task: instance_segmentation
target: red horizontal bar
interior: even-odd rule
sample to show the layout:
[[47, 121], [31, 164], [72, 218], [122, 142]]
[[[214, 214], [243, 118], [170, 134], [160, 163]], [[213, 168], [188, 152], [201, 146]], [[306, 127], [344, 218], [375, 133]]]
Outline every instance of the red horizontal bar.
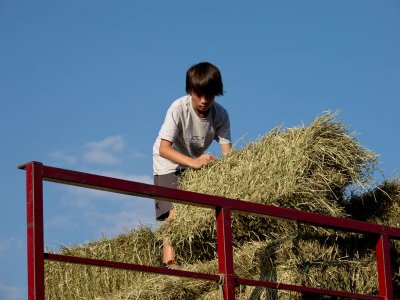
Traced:
[[400, 240], [400, 232], [399, 228], [397, 228], [385, 226], [384, 229], [384, 233], [390, 237], [392, 239]]
[[254, 286], [258, 286], [275, 289], [293, 291], [295, 292], [306, 293], [325, 295], [340, 297], [345, 297], [355, 299], [385, 300], [385, 297], [368, 295], [346, 292], [336, 291], [324, 289], [306, 287], [294, 285], [273, 282], [253, 280], [244, 279], [240, 278], [236, 278], [236, 283], [246, 285]]
[[[210, 207], [225, 207], [239, 211], [276, 217], [287, 219], [297, 220], [302, 222], [327, 228], [331, 228], [362, 233], [367, 233], [382, 234], [384, 230], [384, 226], [354, 220], [334, 217], [273, 206], [215, 196], [173, 189], [120, 179], [68, 170], [44, 166], [43, 171], [44, 180], [79, 186], [119, 193], [150, 198], [157, 198], [162, 200]], [[400, 229], [390, 228], [388, 233], [395, 238], [400, 238]]]
[[220, 279], [219, 275], [201, 273], [158, 267], [140, 265], [128, 263], [119, 262], [87, 258], [71, 256], [62, 255], [49, 253], [44, 253], [44, 259], [69, 263], [91, 265], [105, 267], [121, 269], [130, 270], [168, 275], [206, 280], [218, 282]]

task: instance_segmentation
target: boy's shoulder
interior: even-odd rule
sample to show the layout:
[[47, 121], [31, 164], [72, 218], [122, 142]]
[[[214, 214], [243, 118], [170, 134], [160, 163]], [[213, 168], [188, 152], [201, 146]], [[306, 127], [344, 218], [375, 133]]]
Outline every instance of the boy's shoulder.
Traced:
[[216, 115], [224, 117], [228, 115], [228, 114], [227, 110], [220, 104], [221, 103], [215, 102], [213, 106], [214, 109], [216, 113]]
[[182, 109], [188, 107], [188, 105], [190, 102], [190, 96], [186, 95], [187, 96], [183, 96], [173, 101], [171, 105], [170, 104], [170, 109], [174, 110], [177, 109]]
[[218, 101], [217, 103], [215, 100], [214, 105], [216, 108], [217, 109], [222, 111], [226, 111], [226, 109], [222, 106], [224, 105], [221, 105]]
[[190, 96], [186, 95], [186, 96], [181, 97], [173, 101], [168, 110], [171, 113], [185, 114], [189, 113], [190, 109]]

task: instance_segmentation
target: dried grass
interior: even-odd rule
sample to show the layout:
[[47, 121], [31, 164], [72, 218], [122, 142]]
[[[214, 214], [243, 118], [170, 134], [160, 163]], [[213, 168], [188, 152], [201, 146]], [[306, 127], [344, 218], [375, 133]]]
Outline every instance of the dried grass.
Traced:
[[[342, 205], [344, 191], [350, 184], [361, 186], [370, 181], [376, 162], [376, 155], [360, 145], [354, 137], [347, 132], [347, 127], [335, 119], [336, 114], [326, 113], [316, 119], [308, 126], [285, 129], [280, 127], [272, 130], [266, 135], [242, 149], [234, 151], [208, 167], [198, 171], [190, 170], [184, 173], [180, 183], [182, 189], [191, 191], [283, 207], [341, 217], [347, 216]], [[213, 210], [191, 206], [176, 204], [176, 217], [170, 222], [165, 224], [157, 234], [169, 237], [180, 259], [188, 262], [193, 260], [214, 258], [215, 252], [215, 219]], [[295, 223], [260, 218], [239, 216], [234, 219], [234, 238], [238, 243], [261, 238], [266, 235], [281, 235], [294, 234], [296, 230]]]
[[[203, 299], [204, 295], [209, 294], [215, 295], [214, 300], [221, 296], [221, 292], [217, 283], [208, 281], [188, 278], [188, 279], [177, 277], [162, 275], [146, 275], [145, 280], [139, 282], [116, 294], [111, 298], [106, 298], [112, 300], [131, 300], [135, 299], [152, 300], [176, 300], [174, 299], [184, 300]], [[268, 244], [262, 243], [249, 243], [239, 249], [235, 249], [234, 253], [235, 271], [238, 276], [251, 279], [258, 279], [260, 276], [260, 266], [264, 265], [262, 262], [263, 258], [260, 254], [264, 253]], [[217, 260], [213, 260], [206, 262], [199, 262], [189, 265], [184, 265], [182, 269], [195, 272], [217, 274]]]
[[353, 219], [394, 227], [400, 228], [400, 178], [394, 178], [390, 180], [386, 180], [375, 188], [358, 195], [353, 195], [345, 203], [346, 211], [350, 214]]
[[[336, 114], [324, 113], [309, 125], [286, 129], [279, 127], [272, 130], [265, 136], [243, 148], [234, 151], [202, 170], [185, 172], [180, 183], [182, 189], [191, 191], [340, 217], [348, 217], [381, 224], [400, 227], [400, 203], [399, 199], [400, 183], [396, 181], [387, 182], [372, 191], [368, 188], [376, 162], [376, 155], [363, 147], [358, 142], [336, 118]], [[377, 294], [377, 282], [373, 240], [363, 235], [338, 232], [304, 225], [291, 221], [233, 214], [233, 225], [235, 274], [240, 277], [354, 292]], [[176, 204], [176, 217], [170, 222], [164, 222], [155, 233], [149, 229], [143, 228], [113, 239], [107, 239], [85, 245], [62, 249], [62, 253], [79, 256], [156, 265], [160, 262], [159, 239], [168, 238], [171, 242], [184, 270], [217, 274], [215, 223], [214, 210]], [[88, 299], [109, 300], [151, 299], [157, 300], [180, 299], [214, 300], [220, 299], [221, 293], [216, 283], [207, 281], [153, 274], [141, 274], [130, 271], [122, 271], [47, 262], [46, 267], [46, 299]], [[291, 292], [239, 285], [236, 289], [236, 299], [331, 299]], [[394, 275], [395, 280], [399, 280], [399, 243], [395, 242], [392, 247]], [[361, 187], [364, 192], [347, 197], [349, 187]]]
[[[94, 299], [101, 295], [107, 295], [117, 292], [120, 288], [135, 284], [143, 275], [142, 273], [116, 269], [104, 268], [82, 265], [50, 261], [46, 261], [45, 266], [45, 287], [46, 299], [50, 299], [54, 300], [59, 299]], [[142, 227], [125, 233], [114, 238], [106, 238], [86, 244], [62, 248], [60, 254], [80, 257], [102, 259], [123, 262], [158, 266], [161, 256], [159, 244], [155, 237], [154, 233], [150, 228]]]

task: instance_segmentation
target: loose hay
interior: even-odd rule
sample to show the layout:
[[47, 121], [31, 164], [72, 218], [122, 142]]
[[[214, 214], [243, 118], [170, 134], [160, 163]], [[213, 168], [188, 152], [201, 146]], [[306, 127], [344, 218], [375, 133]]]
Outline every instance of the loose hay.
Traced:
[[[244, 148], [232, 152], [210, 166], [197, 171], [189, 170], [183, 174], [180, 183], [181, 189], [207, 194], [306, 211], [340, 217], [347, 216], [341, 204], [344, 190], [351, 184], [361, 185], [370, 181], [376, 162], [376, 155], [360, 145], [354, 137], [347, 132], [347, 127], [335, 120], [336, 114], [326, 113], [316, 119], [308, 126], [286, 129], [279, 127], [271, 130], [268, 134]], [[184, 205], [176, 204], [176, 217], [160, 229], [159, 235], [168, 236], [180, 259], [188, 262], [203, 258], [209, 259], [215, 256], [215, 219], [213, 210]], [[295, 223], [284, 221], [242, 216], [233, 219], [235, 224], [233, 234], [238, 244], [270, 234], [279, 235], [293, 234], [296, 230]]]
[[[112, 300], [131, 300], [135, 299], [152, 300], [185, 300], [202, 299], [203, 295], [209, 294], [216, 295], [217, 300], [221, 295], [221, 291], [215, 282], [208, 281], [189, 278], [184, 278], [162, 275], [146, 275], [139, 282], [116, 294], [111, 298], [106, 298]], [[235, 272], [240, 277], [252, 279], [259, 279], [260, 275], [260, 267], [263, 259], [261, 254], [265, 252], [269, 243], [250, 243], [234, 251]], [[218, 264], [218, 260], [213, 260], [206, 262], [199, 262], [189, 265], [184, 265], [182, 268], [189, 271], [204, 273], [217, 274]]]
[[380, 184], [375, 189], [366, 191], [359, 195], [353, 195], [345, 204], [346, 211], [350, 214], [353, 219], [394, 227], [400, 228], [400, 178], [394, 178], [391, 180], [387, 180]]
[[[368, 190], [363, 193], [351, 196], [345, 203], [346, 210], [351, 216], [354, 219], [382, 225], [400, 228], [400, 178], [394, 178], [390, 180], [386, 180], [375, 188]], [[393, 274], [392, 274], [395, 292], [396, 297], [400, 297], [400, 241], [391, 241], [391, 248], [392, 268]]]
[[[121, 288], [134, 284], [143, 274], [136, 272], [114, 269], [50, 261], [46, 261], [45, 266], [45, 289], [46, 299], [56, 300], [59, 299], [94, 299], [101, 295], [108, 295], [116, 292]], [[113, 261], [150, 265], [154, 266], [158, 265], [161, 258], [159, 246], [154, 234], [150, 228], [146, 227], [142, 227], [113, 238], [105, 238], [99, 241], [95, 241], [87, 244], [62, 248], [60, 254], [80, 257], [101, 259]]]
[[[400, 183], [388, 181], [372, 192], [365, 187], [371, 180], [376, 162], [376, 155], [363, 147], [358, 142], [336, 118], [336, 114], [326, 113], [315, 119], [310, 125], [285, 129], [280, 126], [242, 149], [235, 150], [202, 170], [185, 172], [180, 182], [181, 189], [207, 194], [341, 217], [348, 217], [386, 225], [400, 227]], [[233, 235], [235, 274], [240, 277], [362, 293], [377, 294], [377, 281], [373, 241], [360, 234], [351, 234], [299, 224], [295, 222], [233, 213]], [[64, 254], [153, 265], [158, 265], [161, 260], [158, 241], [168, 237], [184, 270], [217, 274], [215, 218], [214, 210], [176, 204], [176, 218], [169, 222], [164, 222], [155, 233], [143, 228], [126, 235], [85, 245], [62, 249]], [[219, 299], [221, 292], [217, 284], [213, 282], [160, 275], [71, 265], [48, 262], [46, 266], [46, 299], [89, 299], [107, 300], [154, 299], [211, 300]], [[240, 286], [236, 288], [236, 299], [269, 299], [314, 299], [313, 296], [258, 287]], [[392, 250], [394, 275], [395, 280], [399, 280], [399, 243], [395, 243]], [[365, 193], [347, 198], [347, 191], [351, 186], [364, 188]]]

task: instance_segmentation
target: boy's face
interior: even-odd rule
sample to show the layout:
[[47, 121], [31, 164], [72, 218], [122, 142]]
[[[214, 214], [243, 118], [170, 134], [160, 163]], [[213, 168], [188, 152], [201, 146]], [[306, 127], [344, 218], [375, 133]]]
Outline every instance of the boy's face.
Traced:
[[202, 117], [207, 116], [209, 110], [214, 103], [215, 99], [215, 96], [209, 96], [197, 95], [197, 94], [193, 92], [190, 94], [192, 98], [192, 104], [196, 114]]

